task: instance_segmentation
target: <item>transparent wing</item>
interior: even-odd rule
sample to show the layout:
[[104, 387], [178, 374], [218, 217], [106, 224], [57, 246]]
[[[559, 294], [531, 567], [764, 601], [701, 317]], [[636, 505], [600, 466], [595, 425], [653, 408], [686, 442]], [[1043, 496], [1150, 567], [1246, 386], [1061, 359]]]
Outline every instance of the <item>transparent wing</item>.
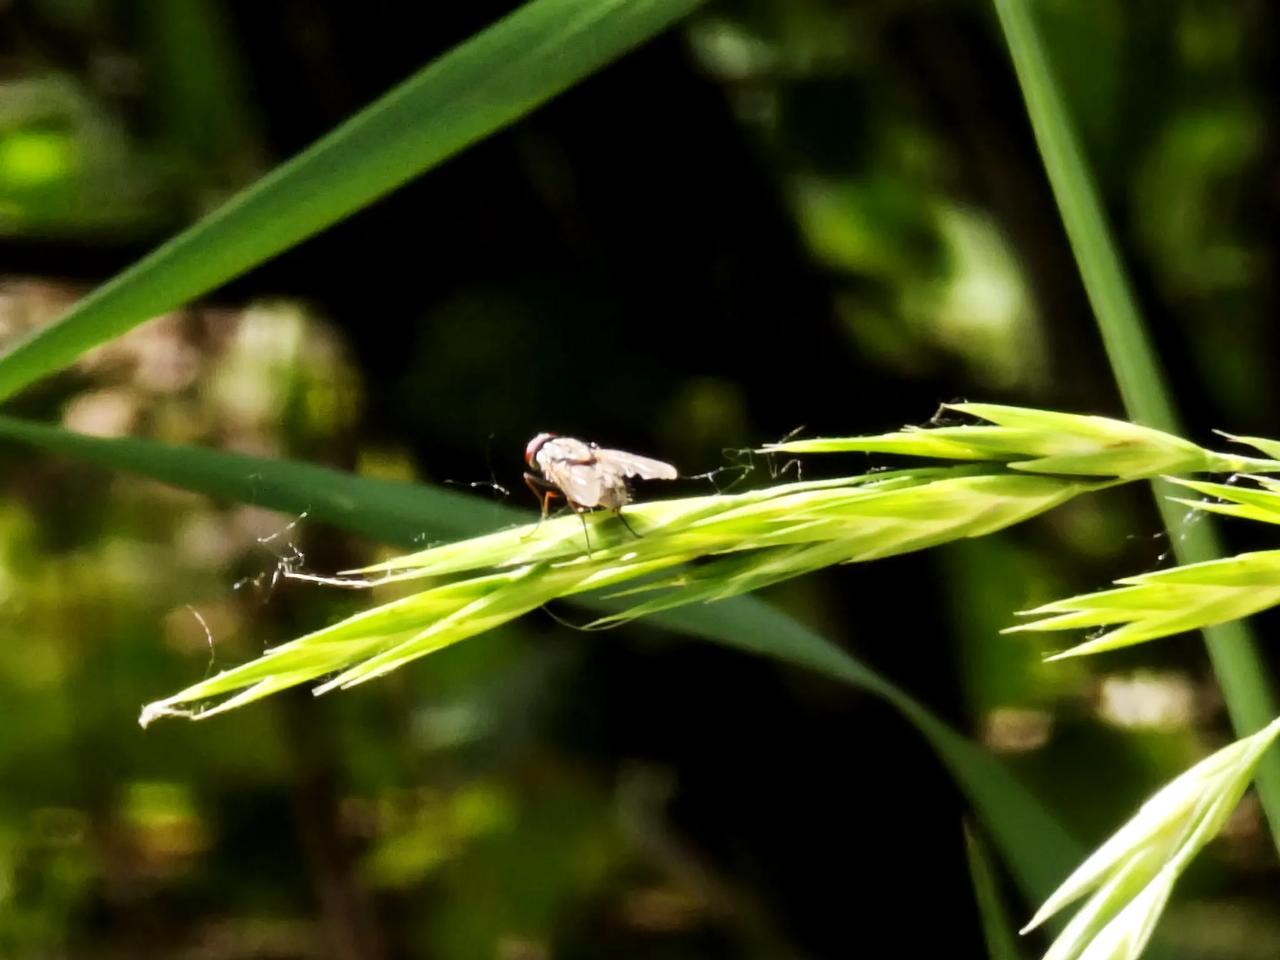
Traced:
[[578, 463], [562, 461], [552, 461], [543, 468], [546, 479], [560, 489], [567, 499], [573, 504], [586, 507], [599, 506], [603, 485], [602, 477], [595, 463]]
[[545, 465], [559, 460], [578, 461], [589, 461], [593, 459], [594, 452], [589, 445], [579, 440], [568, 437], [556, 437], [547, 441], [538, 452], [537, 458], [540, 464]]
[[676, 468], [670, 464], [619, 450], [605, 449], [597, 449], [593, 451], [598, 462], [611, 472], [629, 477], [637, 476], [644, 479], [675, 479], [679, 476]]

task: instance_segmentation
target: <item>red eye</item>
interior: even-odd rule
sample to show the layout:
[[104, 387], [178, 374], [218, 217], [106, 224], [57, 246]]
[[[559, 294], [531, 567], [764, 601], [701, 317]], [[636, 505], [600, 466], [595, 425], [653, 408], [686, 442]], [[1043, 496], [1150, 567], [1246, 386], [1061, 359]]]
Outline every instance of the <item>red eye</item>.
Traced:
[[555, 434], [543, 432], [537, 435], [527, 444], [525, 454], [526, 463], [532, 468], [536, 467], [535, 460], [536, 454], [547, 441], [555, 437]]

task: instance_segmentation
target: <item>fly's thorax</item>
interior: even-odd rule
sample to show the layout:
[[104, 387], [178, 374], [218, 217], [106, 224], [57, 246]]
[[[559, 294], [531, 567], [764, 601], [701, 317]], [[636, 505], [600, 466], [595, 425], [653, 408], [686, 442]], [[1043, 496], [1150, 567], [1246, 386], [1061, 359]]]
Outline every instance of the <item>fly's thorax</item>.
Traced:
[[590, 447], [581, 441], [567, 437], [554, 436], [541, 444], [537, 450], [534, 458], [538, 467], [545, 475], [552, 465], [558, 463], [584, 463], [594, 461], [594, 456]]

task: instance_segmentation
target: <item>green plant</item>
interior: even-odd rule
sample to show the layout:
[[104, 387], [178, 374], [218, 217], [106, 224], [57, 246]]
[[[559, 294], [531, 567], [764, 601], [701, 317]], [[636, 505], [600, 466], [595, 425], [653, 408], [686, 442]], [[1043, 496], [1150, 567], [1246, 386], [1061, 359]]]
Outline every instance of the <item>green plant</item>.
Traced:
[[[1027, 0], [993, 0], [1010, 53], [1032, 127], [1063, 222], [1118, 387], [1130, 417], [1145, 424], [1173, 433], [1181, 432], [1173, 402], [1104, 214], [1098, 191], [1033, 12]], [[1243, 620], [1210, 621], [1204, 632], [1207, 648], [1237, 734], [1246, 735], [1263, 728], [1279, 712], [1264, 663]], [[1203, 523], [1182, 529], [1172, 546], [1181, 563], [1193, 564], [1211, 561], [1223, 553], [1211, 525]], [[1280, 756], [1264, 757], [1256, 776], [1274, 843], [1280, 848]], [[1178, 504], [1169, 498], [1170, 488], [1158, 479], [1152, 481], [1157, 505], [1168, 529], [1179, 529]]]
[[[1280, 461], [1214, 452], [1165, 433], [1110, 419], [984, 404], [956, 404], [945, 409], [989, 421], [865, 437], [789, 441], [767, 447], [767, 452], [798, 454], [885, 452], [975, 463], [777, 485], [745, 494], [709, 496], [628, 506], [637, 537], [606, 512], [519, 526], [434, 547], [321, 582], [360, 587], [427, 580], [433, 585], [292, 641], [144, 708], [142, 724], [163, 716], [212, 717], [296, 685], [328, 676], [314, 693], [355, 686], [558, 599], [586, 595], [588, 606], [609, 611], [593, 625], [605, 626], [698, 604], [721, 601], [833, 564], [872, 560], [1001, 529], [1088, 492], [1172, 470], [1184, 472], [1280, 472]], [[1166, 787], [1047, 900], [1027, 929], [1034, 928], [1080, 895], [1097, 890], [1046, 955], [1053, 960], [1095, 956], [1134, 958], [1144, 949], [1179, 874], [1223, 825], [1280, 730], [1280, 720], [1212, 755]], [[1029, 612], [1046, 618], [1013, 630], [1065, 629], [1121, 622], [1125, 625], [1053, 658], [1089, 654], [1219, 622], [1280, 603], [1280, 550], [1181, 567], [1132, 579], [1120, 590], [1058, 601]], [[1178, 482], [1227, 499], [1209, 508], [1280, 522], [1280, 483], [1263, 478], [1261, 491], [1188, 480]], [[1246, 441], [1268, 454], [1279, 448], [1269, 441]], [[586, 550], [586, 526], [595, 549]]]
[[[443, 56], [340, 127], [93, 292], [58, 320], [0, 355], [0, 399], [7, 398], [82, 354], [162, 312], [203, 294], [321, 230], [512, 121], [671, 24], [698, 5], [697, 0], [534, 0]], [[104, 440], [11, 418], [2, 419], [0, 435], [206, 493], [310, 515], [389, 542], [406, 544], [411, 529], [461, 537], [478, 531], [494, 509], [446, 490], [374, 481], [314, 467], [126, 439]], [[1000, 763], [940, 721], [905, 692], [812, 631], [756, 599], [744, 596], [718, 604], [712, 616], [690, 607], [655, 618], [687, 633], [805, 666], [885, 698], [924, 735], [971, 798], [985, 825], [1030, 897], [1046, 893], [1056, 872], [1078, 855], [1078, 845], [1048, 811]]]
[[[1058, 823], [1002, 768], [900, 690], [821, 637], [745, 593], [832, 564], [864, 561], [992, 532], [1086, 492], [1167, 473], [1269, 471], [1274, 461], [1216, 454], [1177, 438], [1176, 420], [1035, 26], [1022, 0], [996, 1], [1064, 220], [1130, 415], [1158, 431], [1110, 420], [979, 405], [958, 408], [992, 422], [843, 440], [802, 441], [773, 448], [795, 453], [879, 451], [979, 462], [783, 485], [746, 494], [639, 505], [627, 511], [645, 535], [637, 542], [604, 517], [591, 520], [594, 551], [586, 555], [577, 519], [548, 522], [532, 534], [523, 526], [413, 554], [345, 582], [432, 580], [426, 589], [310, 635], [147, 707], [143, 719], [169, 714], [211, 716], [293, 685], [334, 675], [321, 689], [360, 683], [556, 598], [567, 597], [600, 612], [599, 626], [648, 615], [677, 629], [816, 669], [888, 699], [927, 737], [966, 791], [1026, 890], [1039, 897], [1076, 850]], [[424, 70], [311, 148], [96, 291], [61, 319], [0, 358], [0, 397], [7, 397], [91, 348], [287, 249], [515, 119], [698, 6], [697, 0], [536, 0]], [[1280, 766], [1263, 752], [1274, 736], [1273, 707], [1259, 659], [1245, 637], [1212, 631], [1209, 647], [1239, 732], [1253, 734], [1178, 780], [1156, 804], [1048, 900], [1037, 921], [1096, 883], [1099, 893], [1050, 956], [1133, 956], [1143, 947], [1175, 876], [1210, 836], [1255, 770], [1274, 831], [1280, 829]], [[377, 482], [311, 467], [124, 440], [105, 441], [8, 418], [0, 420], [1, 435], [195, 489], [312, 515], [396, 543], [421, 526], [455, 537], [476, 533], [493, 509], [445, 490]], [[1046, 605], [1024, 630], [1120, 625], [1066, 653], [1075, 656], [1195, 627], [1222, 623], [1275, 602], [1275, 561], [1271, 552], [1219, 561], [1206, 526], [1179, 543], [1189, 566], [1127, 581], [1122, 589]], [[1210, 511], [1269, 520], [1276, 487], [1243, 488], [1183, 480], [1186, 486], [1228, 501], [1203, 505]], [[1248, 441], [1273, 457], [1270, 441]]]
[[[652, 614], [649, 621], [690, 636], [808, 669], [886, 701], [923, 736], [972, 803], [983, 826], [1029, 899], [1047, 895], [1062, 872], [1084, 852], [1056, 817], [1000, 761], [944, 723], [907, 692], [807, 626], [760, 599], [747, 594], [708, 604], [687, 605]], [[222, 498], [253, 503], [287, 513], [308, 512], [310, 517], [385, 542], [408, 547], [419, 529], [457, 537], [477, 533], [493, 523], [494, 504], [445, 488], [372, 479], [311, 465], [124, 438], [100, 438], [0, 416], [0, 437], [66, 456]], [[565, 527], [563, 550], [585, 555], [581, 526], [574, 517], [569, 522], [547, 521], [542, 531], [552, 537], [558, 523]], [[524, 550], [531, 544], [509, 529], [495, 536]], [[528, 520], [530, 513], [506, 508], [499, 514], [512, 522]], [[620, 609], [615, 605], [595, 604], [589, 607], [607, 615]], [[570, 602], [586, 604], [585, 596], [572, 596]], [[495, 560], [489, 540], [486, 563]], [[639, 507], [666, 509], [659, 503]]]
[[[695, 603], [722, 600], [831, 565], [879, 559], [963, 538], [983, 536], [1050, 509], [1080, 494], [1171, 470], [1206, 472], [1280, 469], [1280, 462], [1212, 452], [1170, 435], [1114, 420], [984, 404], [956, 404], [946, 409], [987, 419], [991, 423], [906, 431], [867, 438], [796, 441], [769, 446], [768, 451], [788, 454], [877, 451], [980, 462], [966, 467], [926, 468], [778, 485], [739, 495], [722, 494], [628, 506], [627, 515], [639, 538], [606, 512], [515, 527], [414, 553], [327, 582], [348, 587], [462, 576], [357, 615], [272, 650], [251, 663], [225, 671], [146, 708], [143, 723], [161, 715], [210, 716], [335, 672], [316, 692], [354, 686], [560, 598], [589, 593], [617, 608], [593, 623], [600, 627]], [[179, 706], [223, 697], [221, 703], [194, 713]]]
[[[1266, 753], [1280, 733], [1279, 716], [1256, 733], [1240, 739], [1206, 758], [1153, 796], [1134, 817], [1077, 869], [1043, 905], [1026, 929], [1032, 929], [1085, 893], [1095, 892], [1055, 942], [1045, 960], [1070, 960], [1093, 955], [1129, 959], [1141, 954], [1178, 878], [1196, 854], [1218, 833], [1255, 775]], [[1036, 619], [1005, 632], [1105, 628], [1096, 636], [1051, 658], [1058, 659], [1099, 653], [1240, 618], [1280, 604], [1280, 551], [1272, 550], [1191, 564], [1120, 580], [1120, 588], [1068, 598], [1023, 613]], [[1200, 510], [1274, 523], [1280, 522], [1280, 483], [1257, 475], [1254, 487], [1171, 478], [1177, 483], [1217, 499], [1201, 501], [1174, 497], [1178, 502]], [[1253, 438], [1244, 441], [1268, 453], [1277, 451], [1275, 442]]]

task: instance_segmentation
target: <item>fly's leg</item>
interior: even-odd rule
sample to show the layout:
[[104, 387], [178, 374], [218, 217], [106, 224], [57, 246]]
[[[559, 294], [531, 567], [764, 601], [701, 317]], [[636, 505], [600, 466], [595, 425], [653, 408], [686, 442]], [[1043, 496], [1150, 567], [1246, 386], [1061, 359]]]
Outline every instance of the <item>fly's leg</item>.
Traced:
[[[586, 528], [586, 513], [590, 512], [590, 507], [581, 507], [565, 496], [563, 491], [549, 481], [533, 474], [525, 474], [525, 484], [532, 492], [543, 509], [533, 529], [528, 532], [520, 540], [526, 540], [536, 533], [547, 517], [547, 512], [553, 497], [564, 497], [582, 522], [582, 539], [586, 540], [586, 556], [591, 557], [591, 536]], [[632, 530], [629, 524], [626, 529]]]
[[540, 502], [540, 517], [533, 530], [528, 533], [521, 539], [528, 539], [535, 535], [548, 514], [549, 504], [552, 498], [559, 495], [559, 490], [545, 480], [527, 472], [524, 475], [524, 481], [531, 491]]
[[[525, 483], [539, 500], [541, 508], [540, 518], [532, 531], [520, 539], [524, 540], [529, 539], [536, 534], [542, 523], [548, 516], [549, 504], [553, 497], [563, 496], [563, 492], [548, 481], [531, 473], [525, 472], [524, 477]], [[589, 512], [589, 508], [582, 507], [565, 497], [570, 506], [578, 515], [583, 525], [584, 535], [588, 558], [592, 553], [589, 535], [585, 518], [585, 513]]]
[[584, 537], [586, 544], [586, 551], [589, 559], [592, 555], [591, 547], [588, 529], [585, 518], [585, 514], [589, 511], [585, 508], [579, 508], [577, 505], [570, 502], [575, 512], [579, 517], [583, 527]]
[[615, 510], [615, 515], [622, 523], [627, 530], [637, 539], [642, 539], [641, 535], [632, 527], [623, 514], [620, 507], [619, 509]]

